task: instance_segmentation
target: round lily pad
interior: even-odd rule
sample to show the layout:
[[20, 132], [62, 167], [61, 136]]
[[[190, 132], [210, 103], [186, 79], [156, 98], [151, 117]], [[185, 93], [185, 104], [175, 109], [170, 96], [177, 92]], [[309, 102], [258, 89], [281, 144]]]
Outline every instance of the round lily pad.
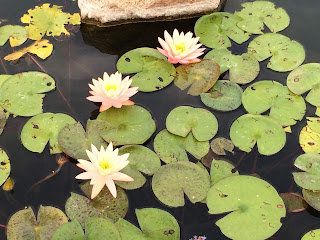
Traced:
[[282, 193], [280, 194], [279, 194], [282, 199], [283, 200], [286, 207], [287, 212], [300, 212], [305, 210], [308, 206], [307, 202], [304, 199], [300, 194], [294, 193]]
[[199, 141], [206, 141], [212, 139], [216, 134], [218, 130], [218, 123], [216, 117], [209, 111], [205, 109], [199, 108], [195, 108], [187, 106], [181, 106], [172, 110], [169, 114], [166, 119], [166, 124], [167, 130], [173, 134], [180, 136], [185, 137], [191, 132], [195, 138]]
[[312, 207], [318, 211], [320, 211], [320, 191], [315, 191], [304, 189], [303, 188], [302, 193], [304, 198], [307, 203]]
[[299, 142], [304, 152], [309, 153], [320, 153], [320, 133], [316, 131], [313, 131], [308, 125], [301, 130], [299, 138]]
[[82, 227], [78, 221], [77, 220], [73, 220], [75, 221], [68, 222], [59, 227], [54, 234], [52, 238], [52, 240], [86, 240]]
[[125, 145], [138, 144], [142, 144], [148, 140], [156, 130], [156, 124], [148, 110], [142, 107], [135, 105], [130, 106], [124, 106], [120, 108], [111, 108], [99, 114], [97, 118], [99, 120], [103, 120], [110, 125], [110, 129], [100, 134], [104, 140], [108, 142], [113, 142], [114, 146]]
[[175, 85], [182, 90], [184, 90], [190, 86], [188, 93], [193, 96], [197, 96], [202, 93], [206, 92], [215, 84], [219, 77], [220, 73], [220, 68], [218, 64], [211, 60], [207, 59], [202, 61], [198, 63], [186, 64], [181, 65], [176, 68], [176, 75], [174, 81]]
[[5, 183], [10, 174], [11, 168], [10, 160], [5, 151], [0, 148], [0, 186]]
[[320, 133], [320, 118], [316, 117], [307, 117], [306, 120], [307, 118], [307, 123], [308, 127], [314, 131]]
[[211, 150], [215, 153], [219, 155], [226, 155], [226, 154], [225, 150], [229, 152], [232, 152], [234, 148], [234, 145], [232, 141], [228, 139], [220, 137], [221, 138], [217, 138], [213, 139], [211, 143], [210, 144]]
[[306, 97], [306, 101], [315, 106], [320, 106], [320, 63], [309, 63], [301, 66], [297, 68], [290, 73], [287, 78], [287, 85], [290, 90], [296, 94], [300, 95], [310, 91]]
[[286, 213], [285, 205], [275, 189], [268, 183], [261, 179], [250, 176], [237, 175], [239, 176], [233, 176], [222, 179], [212, 186], [208, 193], [207, 200], [207, 204], [210, 214], [219, 214], [231, 212], [227, 215], [216, 222], [216, 225], [219, 227], [223, 234], [232, 239], [242, 240], [253, 239], [267, 239], [279, 230], [282, 224], [280, 221], [282, 217], [285, 217]]
[[243, 91], [241, 87], [237, 84], [233, 82], [225, 80], [220, 80], [215, 83], [215, 84], [207, 93], [203, 93], [199, 96], [201, 96], [201, 101], [207, 106], [215, 110], [220, 111], [226, 112], [228, 111], [232, 111], [238, 108], [241, 104], [241, 98]]
[[267, 65], [267, 67], [275, 71], [281, 72], [285, 72], [290, 71], [298, 67], [304, 62], [305, 58], [305, 51], [302, 45], [295, 41], [291, 40], [287, 37], [283, 35], [275, 33], [268, 33], [257, 37], [252, 41], [250, 43], [248, 47], [248, 52], [252, 54], [258, 61], [262, 61], [270, 57], [271, 57]]
[[8, 222], [7, 229], [7, 240], [24, 240], [47, 239], [51, 239], [56, 230], [62, 225], [68, 222], [68, 219], [64, 213], [59, 209], [54, 207], [48, 206], [41, 206], [41, 204], [36, 218], [33, 211], [31, 207], [21, 210], [12, 215]]
[[33, 117], [25, 124], [21, 132], [21, 142], [29, 151], [41, 153], [44, 149], [48, 142], [50, 146], [50, 153], [53, 154], [62, 152], [59, 147], [58, 140], [58, 135], [61, 129], [62, 129], [68, 124], [73, 124], [77, 122], [70, 116], [65, 114], [59, 113], [56, 114], [52, 113], [44, 113]]
[[20, 45], [24, 43], [28, 38], [28, 32], [23, 26], [15, 25], [6, 25], [1, 27], [0, 28], [0, 46], [2, 46], [9, 40], [11, 47], [15, 47]]
[[219, 64], [220, 68], [220, 75], [228, 70], [229, 70], [229, 77], [230, 81], [235, 83], [242, 84], [246, 84], [253, 81], [256, 78], [260, 71], [260, 67], [259, 63], [255, 57], [250, 54], [246, 53], [239, 55], [233, 55], [228, 49], [224, 48], [218, 48], [209, 52], [205, 55], [204, 59], [210, 59]]
[[239, 44], [243, 43], [249, 39], [249, 34], [237, 27], [237, 24], [243, 19], [239, 17], [230, 13], [222, 12], [216, 12], [211, 14], [203, 16], [197, 20], [194, 29], [196, 36], [201, 38], [198, 40], [203, 44], [211, 48], [226, 47], [224, 48], [231, 47], [231, 42], [229, 38]]
[[48, 75], [44, 73], [38, 72], [25, 72], [23, 73], [15, 74], [4, 81], [0, 88], [0, 105], [9, 112], [15, 115], [24, 116], [33, 116], [42, 113], [42, 105], [43, 99], [46, 95], [43, 93], [53, 90], [55, 87], [55, 80]]
[[222, 160], [217, 160], [213, 159], [212, 162], [210, 170], [211, 186], [223, 179], [234, 175], [239, 175], [239, 172], [237, 171], [234, 172], [233, 169], [234, 169], [234, 165], [226, 161]]
[[132, 182], [128, 182], [116, 181], [116, 184], [122, 188], [127, 189], [136, 189], [141, 187], [145, 184], [146, 180], [142, 173], [148, 175], [152, 175], [160, 168], [161, 164], [159, 157], [153, 151], [146, 147], [138, 145], [132, 145], [128, 146], [124, 146], [119, 149], [119, 154], [121, 155], [127, 153], [131, 154], [128, 159], [129, 163], [125, 168], [120, 171], [130, 176], [135, 180]]
[[185, 203], [184, 196], [185, 193], [189, 199], [193, 203], [199, 202], [206, 198], [210, 185], [210, 180], [207, 170], [202, 168], [191, 162], [186, 162], [177, 162], [162, 166], [154, 175], [152, 179], [152, 188], [155, 195], [160, 201], [166, 205], [171, 207], [175, 207], [184, 206]]
[[276, 120], [271, 117], [251, 114], [241, 115], [237, 120], [236, 119], [233, 123], [230, 129], [230, 137], [235, 146], [239, 147], [243, 151], [250, 152], [257, 142], [257, 144], [259, 153], [263, 155], [271, 155], [276, 153], [280, 151], [284, 146], [286, 142], [286, 135], [280, 124]]
[[320, 238], [320, 229], [315, 229], [317, 230], [312, 230], [307, 233], [303, 236], [301, 240], [315, 240], [319, 238]]
[[283, 30], [288, 27], [289, 23], [290, 23], [290, 19], [288, 15], [284, 9], [275, 7], [274, 3], [267, 1], [256, 1], [252, 2], [247, 2], [242, 4], [243, 9], [239, 12], [234, 13], [243, 19], [237, 23], [237, 26], [243, 30], [249, 33], [258, 34], [263, 34], [262, 30], [264, 30], [264, 24], [269, 28], [271, 32], [278, 32]]
[[157, 154], [160, 158], [160, 159], [166, 163], [170, 163], [178, 161], [188, 161], [188, 157], [187, 152], [188, 152], [196, 158], [200, 160], [203, 157], [209, 152], [209, 141], [197, 141], [191, 133], [185, 138], [172, 134], [166, 130], [162, 130], [162, 131], [158, 133], [154, 140], [154, 149]]
[[260, 114], [270, 109], [270, 113], [269, 116], [279, 121], [280, 124], [284, 126], [288, 126], [296, 124], [296, 122], [302, 120], [305, 114], [306, 110], [306, 105], [304, 100], [301, 96], [294, 94], [285, 86], [280, 83], [273, 81], [269, 81], [265, 80], [252, 84], [251, 86], [247, 87], [242, 96], [242, 103], [245, 109], [250, 113], [256, 114]]
[[97, 218], [88, 218], [85, 223], [86, 237], [87, 240], [92, 240], [105, 239], [107, 235], [108, 240], [109, 239], [116, 240], [121, 240], [120, 234], [117, 228], [109, 219]]
[[130, 51], [121, 56], [117, 63], [117, 67], [118, 71], [124, 74], [128, 74], [137, 73], [131, 78], [132, 82], [131, 86], [139, 87], [138, 91], [146, 92], [150, 92], [159, 90], [165, 87], [170, 84], [173, 80], [176, 73], [174, 65], [168, 62], [165, 56], [155, 49], [149, 48], [143, 47], [145, 48], [138, 48]]

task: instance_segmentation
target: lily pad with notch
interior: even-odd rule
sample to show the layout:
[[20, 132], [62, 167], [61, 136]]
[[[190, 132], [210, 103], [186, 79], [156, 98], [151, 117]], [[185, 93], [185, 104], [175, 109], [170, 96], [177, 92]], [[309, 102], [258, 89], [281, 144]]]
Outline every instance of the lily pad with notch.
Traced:
[[8, 156], [4, 150], [0, 148], [0, 186], [4, 184], [8, 178], [10, 174], [11, 170], [11, 166], [10, 161]]
[[28, 38], [28, 32], [24, 27], [17, 25], [7, 25], [0, 27], [0, 46], [2, 46], [9, 40], [11, 48], [12, 47], [14, 47], [19, 46], [25, 42]]
[[210, 144], [210, 147], [213, 152], [218, 155], [226, 155], [226, 152], [224, 151], [233, 152], [234, 146], [233, 142], [230, 140], [222, 137], [218, 137], [218, 138], [213, 139]]
[[320, 211], [320, 191], [315, 191], [304, 189], [302, 191], [303, 196], [305, 200], [310, 206], [318, 211]]
[[213, 159], [212, 162], [210, 170], [211, 186], [223, 179], [231, 176], [238, 175], [239, 175], [239, 173], [238, 171], [234, 171], [234, 165], [224, 160], [217, 160]]

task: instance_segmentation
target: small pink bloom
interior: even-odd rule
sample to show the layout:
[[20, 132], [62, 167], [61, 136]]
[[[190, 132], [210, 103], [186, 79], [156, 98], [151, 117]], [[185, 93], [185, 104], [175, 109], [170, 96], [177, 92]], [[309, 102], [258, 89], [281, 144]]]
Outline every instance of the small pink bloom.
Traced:
[[101, 102], [102, 104], [100, 108], [100, 112], [104, 111], [112, 107], [120, 108], [124, 105], [134, 105], [134, 102], [130, 101], [129, 98], [138, 92], [136, 87], [129, 88], [131, 84], [132, 80], [127, 76], [122, 81], [122, 74], [118, 72], [114, 73], [109, 76], [106, 72], [103, 76], [103, 79], [99, 78], [97, 79], [92, 79], [93, 84], [88, 84], [92, 91], [88, 91], [93, 95], [86, 98], [93, 102]]
[[91, 145], [92, 151], [86, 150], [88, 156], [90, 161], [86, 160], [79, 159], [77, 166], [87, 171], [76, 176], [75, 178], [85, 180], [91, 179], [90, 184], [93, 185], [91, 196], [91, 199], [95, 198], [103, 188], [106, 185], [113, 196], [116, 198], [117, 195], [116, 188], [114, 181], [123, 181], [130, 182], [135, 180], [126, 174], [119, 172], [129, 164], [128, 158], [130, 153], [128, 153], [118, 156], [118, 149], [113, 150], [113, 146], [112, 141], [105, 150], [102, 145], [100, 151], [93, 145]]
[[159, 52], [166, 56], [169, 62], [175, 64], [177, 63], [184, 64], [200, 62], [200, 59], [196, 58], [202, 55], [205, 48], [200, 48], [202, 44], [198, 44], [199, 37], [193, 38], [193, 33], [189, 32], [185, 34], [182, 31], [179, 35], [178, 29], [175, 29], [172, 38], [166, 30], [164, 33], [165, 41], [159, 37], [158, 40], [163, 49], [157, 48]]

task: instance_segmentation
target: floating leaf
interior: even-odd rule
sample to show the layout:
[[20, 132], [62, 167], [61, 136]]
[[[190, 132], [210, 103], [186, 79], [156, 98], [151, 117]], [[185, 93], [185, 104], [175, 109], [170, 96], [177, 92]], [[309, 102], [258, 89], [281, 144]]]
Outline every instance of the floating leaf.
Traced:
[[301, 130], [299, 138], [299, 142], [304, 152], [309, 153], [320, 153], [320, 133], [312, 130], [308, 125]]
[[181, 106], [172, 110], [169, 114], [166, 119], [166, 126], [168, 131], [173, 134], [180, 136], [185, 137], [191, 132], [195, 138], [199, 141], [206, 141], [212, 139], [216, 134], [218, 130], [218, 123], [216, 117], [209, 111], [205, 109], [199, 108], [195, 108], [188, 106]]
[[241, 104], [241, 97], [243, 92], [241, 87], [237, 84], [230, 81], [224, 80], [220, 80], [215, 83], [215, 84], [209, 91], [208, 93], [203, 93], [199, 96], [201, 96], [201, 101], [207, 106], [215, 110], [225, 112], [234, 110], [238, 108]]
[[260, 81], [251, 85], [252, 86], [247, 87], [242, 96], [242, 103], [244, 107], [249, 113], [256, 114], [260, 114], [270, 109], [270, 113], [269, 116], [279, 121], [280, 124], [284, 126], [293, 125], [298, 121], [302, 120], [305, 114], [306, 110], [306, 105], [304, 100], [301, 96], [293, 94], [288, 88], [280, 83], [273, 81]]
[[15, 181], [10, 177], [9, 176], [3, 185], [2, 184], [2, 189], [5, 191], [12, 191], [14, 187], [15, 183]]
[[279, 194], [282, 199], [283, 200], [286, 207], [287, 212], [300, 212], [305, 210], [308, 206], [307, 202], [304, 199], [300, 194], [294, 193], [282, 193], [280, 194]]
[[232, 152], [234, 148], [234, 145], [232, 141], [228, 139], [220, 137], [221, 138], [217, 138], [213, 139], [211, 143], [210, 144], [211, 150], [215, 153], [219, 155], [226, 155], [225, 149], [226, 150], [229, 152]]
[[24, 43], [28, 38], [28, 34], [27, 30], [23, 27], [18, 25], [7, 25], [0, 27], [0, 46], [2, 46], [9, 40], [11, 47], [15, 47], [20, 45]]
[[49, 36], [59, 36], [63, 34], [70, 35], [70, 33], [66, 30], [65, 25], [67, 24], [78, 25], [82, 22], [80, 16], [78, 13], [72, 14], [62, 12], [62, 6], [53, 5], [51, 8], [49, 2], [40, 6], [37, 6], [33, 9], [29, 9], [28, 13], [24, 14], [22, 18], [21, 17], [21, 22], [29, 25], [25, 27], [28, 31], [30, 39], [35, 40], [39, 40], [46, 35]]
[[302, 193], [304, 198], [307, 203], [312, 207], [318, 211], [320, 211], [320, 191], [315, 191], [304, 189], [303, 188]]
[[7, 121], [7, 116], [5, 112], [1, 110], [0, 111], [0, 135], [1, 135], [3, 131]]
[[174, 84], [183, 91], [190, 86], [188, 93], [193, 96], [197, 96], [202, 93], [206, 92], [215, 84], [219, 77], [220, 70], [219, 65], [214, 62], [210, 60], [202, 60], [201, 62], [197, 63], [180, 65], [180, 66], [176, 68], [176, 75], [174, 80]]
[[178, 162], [164, 165], [154, 174], [152, 180], [152, 188], [155, 195], [159, 200], [166, 205], [171, 207], [175, 207], [184, 206], [185, 202], [184, 198], [184, 194], [186, 194], [190, 201], [194, 203], [202, 201], [207, 195], [210, 185], [209, 175], [206, 169], [204, 169], [191, 162]]
[[243, 151], [250, 152], [257, 142], [257, 144], [259, 153], [263, 155], [271, 155], [276, 153], [280, 151], [284, 146], [286, 142], [286, 136], [285, 132], [277, 121], [270, 117], [266, 116], [257, 115], [249, 114], [240, 116], [237, 120], [236, 119], [233, 123], [230, 129], [230, 135], [231, 139], [235, 146], [239, 147]]
[[237, 26], [244, 31], [255, 34], [263, 34], [262, 30], [264, 30], [264, 24], [269, 28], [271, 32], [278, 32], [283, 30], [289, 26], [290, 20], [289, 16], [284, 9], [280, 8], [275, 8], [274, 3], [267, 1], [256, 1], [252, 2], [247, 2], [242, 4], [243, 9], [239, 12], [234, 13], [244, 20], [238, 22]]
[[310, 128], [310, 129], [319, 133], [320, 131], [320, 118], [314, 117], [308, 117], [306, 118], [307, 120], [307, 124]]
[[297, 68], [290, 73], [287, 78], [287, 85], [290, 90], [296, 94], [301, 95], [309, 91], [310, 89], [310, 91], [306, 97], [306, 101], [315, 106], [320, 106], [320, 63], [309, 63], [301, 66]]
[[87, 130], [85, 131], [82, 126], [79, 122], [71, 125], [67, 125], [59, 132], [58, 139], [59, 146], [62, 151], [68, 155], [76, 159], [88, 159], [86, 152], [86, 150], [91, 150], [91, 144], [95, 145], [99, 150], [102, 145], [105, 149], [107, 145], [100, 135], [110, 127], [102, 120], [87, 120]]
[[119, 154], [129, 153], [130, 155], [128, 159], [130, 164], [120, 171], [130, 176], [135, 180], [132, 182], [126, 182], [116, 181], [117, 185], [125, 189], [136, 189], [141, 187], [145, 184], [146, 180], [142, 173], [149, 175], [153, 175], [160, 167], [161, 163], [159, 158], [153, 151], [146, 147], [137, 145], [133, 145], [129, 146], [124, 146], [119, 149]]
[[20, 240], [51, 239], [55, 231], [62, 225], [68, 222], [68, 219], [63, 212], [59, 209], [54, 207], [48, 206], [41, 206], [41, 204], [38, 212], [37, 219], [36, 218], [33, 211], [30, 207], [19, 211], [14, 214], [9, 220], [7, 227], [7, 240]]
[[228, 49], [224, 48], [218, 48], [209, 52], [205, 55], [204, 59], [210, 59], [219, 64], [220, 68], [220, 75], [228, 70], [229, 70], [229, 77], [230, 81], [235, 83], [242, 84], [246, 84], [253, 81], [259, 73], [260, 67], [259, 63], [255, 57], [248, 53], [245, 53], [241, 55], [233, 55]]
[[188, 158], [187, 151], [197, 159], [201, 159], [203, 157], [208, 153], [209, 149], [209, 141], [197, 141], [191, 133], [185, 138], [172, 134], [166, 130], [162, 130], [162, 131], [158, 133], [154, 140], [154, 147], [155, 151], [162, 161], [166, 163], [170, 163], [178, 161], [188, 161]]
[[110, 130], [103, 133], [101, 135], [104, 140], [108, 142], [113, 142], [114, 146], [136, 144], [142, 144], [148, 140], [156, 130], [156, 124], [148, 110], [142, 107], [135, 105], [130, 106], [124, 106], [120, 108], [111, 108], [99, 114], [97, 118], [99, 120], [103, 120], [110, 125]]
[[27, 122], [24, 126], [21, 132], [21, 142], [29, 151], [41, 153], [44, 149], [48, 142], [50, 146], [50, 153], [53, 154], [62, 152], [59, 147], [58, 140], [58, 135], [61, 129], [62, 129], [68, 124], [73, 124], [77, 122], [70, 116], [65, 114], [59, 113], [56, 114], [52, 113], [44, 113], [33, 117], [29, 120]]
[[266, 239], [268, 238], [278, 231], [282, 224], [281, 225], [280, 219], [286, 215], [286, 210], [283, 202], [274, 188], [268, 183], [261, 179], [250, 176], [233, 176], [222, 179], [212, 186], [208, 193], [207, 200], [207, 204], [210, 214], [219, 214], [231, 212], [226, 216], [217, 221], [216, 224], [219, 227], [223, 234], [232, 239], [242, 240], [253, 239]]
[[55, 88], [55, 80], [48, 75], [44, 73], [38, 72], [25, 72], [23, 73], [16, 74], [8, 78], [3, 83], [0, 88], [0, 105], [9, 112], [15, 115], [24, 116], [33, 116], [42, 113], [42, 105], [43, 99], [45, 95], [44, 93], [52, 90]]
[[[81, 195], [75, 193], [71, 193], [71, 195], [67, 201], [65, 206], [65, 210], [68, 217], [72, 220], [77, 220], [84, 227], [86, 219], [90, 217], [110, 218], [114, 223], [120, 218], [124, 218], [128, 210], [128, 199], [123, 189], [117, 187], [117, 198], [114, 198], [105, 186], [97, 197], [91, 200]], [[88, 181], [86, 184], [82, 185], [82, 189], [86, 195], [86, 196], [90, 196], [92, 187]]]
[[86, 233], [86, 238], [89, 240], [93, 240], [104, 239], [107, 237], [108, 239], [117, 240], [121, 240], [120, 234], [117, 228], [109, 219], [93, 218], [88, 218], [86, 221], [85, 225]]
[[117, 63], [117, 67], [118, 71], [124, 74], [138, 73], [131, 77], [132, 81], [131, 86], [139, 87], [138, 91], [146, 92], [150, 92], [159, 90], [165, 87], [170, 84], [173, 80], [175, 75], [175, 70], [174, 65], [168, 62], [166, 58], [160, 52], [155, 49], [149, 48], [143, 47], [145, 48], [138, 48], [130, 51], [121, 56]]
[[[295, 41], [291, 40], [287, 37], [283, 35], [274, 33], [268, 33], [257, 37], [252, 41], [250, 43], [248, 47], [248, 52], [252, 54], [259, 62], [271, 57], [267, 65], [267, 67], [275, 71], [281, 72], [285, 72], [290, 71], [296, 68], [302, 64], [305, 58], [305, 51], [302, 45]], [[292, 89], [289, 87], [290, 91]]]
[[303, 236], [301, 240], [315, 240], [319, 238], [320, 236], [320, 229], [315, 229], [317, 230], [312, 230], [307, 233]]
[[250, 35], [244, 32], [244, 31], [237, 27], [237, 23], [238, 23], [243, 19], [233, 14], [222, 12], [217, 12], [209, 15], [205, 15], [198, 19], [195, 25], [194, 30], [197, 37], [200, 37], [199, 41], [203, 44], [211, 48], [225, 47], [226, 48], [231, 47], [231, 41], [228, 39], [230, 38], [237, 43], [240, 44], [248, 40]]
[[78, 221], [77, 220], [73, 220], [75, 221], [68, 222], [59, 227], [52, 237], [52, 240], [86, 240], [82, 227]]
[[234, 175], [239, 175], [239, 172], [237, 171], [233, 171], [235, 167], [234, 166], [234, 165], [226, 161], [222, 160], [217, 160], [213, 159], [211, 166], [210, 172], [211, 182], [211, 186], [223, 179]]
[[11, 168], [10, 160], [5, 151], [0, 148], [0, 186], [5, 183], [10, 174]]

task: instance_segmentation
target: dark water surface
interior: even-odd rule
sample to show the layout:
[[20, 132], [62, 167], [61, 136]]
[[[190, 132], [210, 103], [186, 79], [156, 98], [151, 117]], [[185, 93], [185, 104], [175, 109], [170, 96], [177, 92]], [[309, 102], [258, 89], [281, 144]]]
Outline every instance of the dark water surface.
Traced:
[[[112, 73], [116, 71], [116, 62], [119, 56], [129, 50], [143, 46], [158, 47], [157, 36], [163, 36], [164, 29], [172, 32], [174, 28], [185, 31], [192, 31], [197, 18], [179, 21], [133, 24], [99, 29], [92, 26], [82, 25], [79, 32], [75, 33], [72, 37], [64, 41], [58, 41], [50, 37], [48, 38], [54, 45], [53, 55], [44, 61], [37, 60], [43, 69], [56, 80], [56, 84], [59, 89], [47, 94], [44, 101], [44, 112], [63, 113], [69, 114], [85, 125], [87, 119], [96, 117], [98, 110], [98, 106], [84, 99], [88, 94], [88, 84], [92, 78], [102, 77], [103, 72]], [[57, 175], [30, 190], [31, 186], [51, 173], [58, 167], [56, 155], [50, 156], [48, 146], [43, 154], [31, 153], [23, 147], [20, 141], [20, 132], [24, 124], [30, 118], [20, 117], [14, 118], [10, 117], [3, 133], [0, 137], [0, 145], [8, 154], [11, 160], [12, 171], [11, 176], [16, 182], [13, 192], [5, 192], [0, 189], [0, 224], [6, 225], [10, 215], [26, 206], [32, 206], [36, 211], [40, 205], [52, 205], [64, 210], [65, 203], [72, 191], [80, 193], [79, 182], [73, 178], [81, 171], [73, 162], [66, 163]], [[279, 153], [268, 157], [260, 155], [256, 148], [249, 154], [245, 155], [239, 167], [239, 171], [243, 174], [257, 173], [265, 180], [271, 183], [280, 192], [302, 192], [294, 182], [291, 174], [294, 170], [293, 163], [295, 158], [302, 153], [298, 140], [300, 130], [307, 124], [305, 118], [293, 127], [293, 132], [287, 135], [287, 144]], [[181, 239], [186, 240], [195, 235], [206, 235], [209, 240], [220, 239], [227, 239], [213, 223], [223, 215], [209, 215], [205, 204], [191, 204], [187, 199], [185, 208], [168, 208], [161, 204], [152, 193], [150, 180], [146, 185], [140, 189], [127, 192], [129, 198], [130, 206], [126, 219], [137, 224], [134, 212], [134, 208], [154, 207], [166, 210], [173, 214], [180, 224], [182, 235]], [[320, 23], [319, 18], [320, 0], [275, 0], [276, 5], [286, 9], [291, 18], [291, 25], [281, 33], [299, 42], [305, 47], [307, 56], [305, 63], [319, 61], [320, 57]], [[198, 97], [192, 97], [172, 85], [156, 93], [139, 93], [132, 98], [137, 104], [149, 109], [157, 123], [157, 130], [155, 134], [165, 128], [165, 119], [168, 113], [174, 108], [181, 105], [188, 105], [196, 107], [205, 107]], [[299, 213], [290, 213], [283, 221], [283, 227], [270, 239], [293, 240], [298, 240], [309, 230], [320, 228], [320, 214], [313, 209]], [[35, 0], [0, 0], [0, 19], [7, 19], [9, 24], [20, 24], [19, 19], [28, 9], [46, 2]], [[13, 74], [25, 71], [42, 71], [38, 65], [29, 57], [22, 59], [16, 64], [10, 64], [2, 58], [13, 51], [7, 43], [4, 47], [0, 48], [0, 56], [5, 65], [0, 65], [0, 74]], [[238, 110], [227, 113], [213, 111], [219, 122], [219, 130], [217, 136], [229, 138], [229, 129], [233, 121], [241, 115], [245, 114], [245, 109], [241, 106]], [[288, 73], [278, 73], [266, 68], [266, 60], [261, 65], [261, 71], [257, 80], [275, 80], [285, 84]], [[69, 0], [51, 0], [50, 3], [62, 5], [70, 12], [79, 12], [76, 2]], [[240, 5], [245, 0], [228, 0], [224, 10], [230, 12], [241, 9]], [[248, 42], [240, 46], [234, 43], [231, 50], [235, 53], [241, 53], [246, 51]], [[236, 151], [234, 155], [227, 155], [228, 159], [236, 163], [244, 153]], [[308, 105], [307, 116], [314, 116], [315, 108]], [[0, 240], [5, 239], [5, 231], [0, 226]], [[145, 144], [152, 148], [152, 140]]]

